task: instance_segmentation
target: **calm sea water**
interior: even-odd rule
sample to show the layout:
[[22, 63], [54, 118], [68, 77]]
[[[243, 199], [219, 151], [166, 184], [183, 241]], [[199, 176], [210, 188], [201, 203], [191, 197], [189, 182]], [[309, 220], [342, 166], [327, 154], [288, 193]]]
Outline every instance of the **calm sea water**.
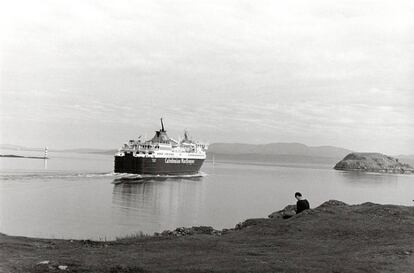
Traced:
[[[37, 159], [0, 158], [0, 232], [12, 235], [49, 238], [62, 238], [108, 240], [141, 232], [150, 234], [182, 226], [207, 225], [217, 228], [232, 228], [239, 222], [249, 218], [265, 217], [272, 212], [294, 203], [294, 192], [299, 191], [303, 193], [314, 207], [329, 199], [336, 199], [352, 204], [369, 202], [405, 205], [414, 205], [414, 175], [404, 175], [357, 173], [336, 171], [325, 165], [292, 165], [284, 166], [252, 164], [205, 162], [200, 175], [192, 177], [157, 177], [133, 181], [130, 176], [125, 176], [113, 174], [113, 157], [102, 155], [57, 153], [49, 153], [50, 159], [46, 161]], [[4, 154], [39, 155], [39, 152], [26, 152], [0, 151]]]

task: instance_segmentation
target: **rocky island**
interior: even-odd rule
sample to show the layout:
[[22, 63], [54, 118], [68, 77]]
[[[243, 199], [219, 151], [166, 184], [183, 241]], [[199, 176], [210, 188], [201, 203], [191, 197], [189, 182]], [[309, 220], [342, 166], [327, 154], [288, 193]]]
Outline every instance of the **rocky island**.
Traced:
[[413, 272], [414, 264], [414, 206], [381, 205], [372, 203], [349, 205], [339, 201], [330, 200], [316, 208], [305, 211], [285, 220], [284, 215], [294, 207], [289, 206], [264, 218], [249, 219], [232, 229], [217, 231], [210, 227], [179, 228], [173, 231], [166, 231], [154, 236], [133, 236], [112, 241], [40, 239], [9, 236], [0, 233], [0, 272], [109, 272], [113, 273], [156, 272], [316, 272]]
[[334, 169], [339, 170], [352, 170], [372, 172], [391, 173], [403, 173], [410, 174], [414, 173], [414, 168], [408, 164], [402, 163], [397, 159], [380, 153], [350, 153], [343, 159], [334, 166]]

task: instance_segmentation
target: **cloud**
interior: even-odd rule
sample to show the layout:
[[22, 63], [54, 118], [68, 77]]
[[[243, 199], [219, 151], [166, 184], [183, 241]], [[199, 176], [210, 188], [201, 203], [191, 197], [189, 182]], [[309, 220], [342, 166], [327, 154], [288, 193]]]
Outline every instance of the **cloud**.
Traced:
[[[348, 139], [360, 139], [366, 146], [382, 148], [394, 135], [399, 135], [400, 144], [392, 150], [410, 149], [408, 144], [414, 134], [412, 121], [414, 116], [412, 108], [414, 79], [414, 4], [410, 1], [289, 1], [83, 1], [15, 1], [8, 3], [1, 16], [1, 96], [2, 116], [8, 118], [1, 126], [9, 129], [11, 140], [22, 134], [15, 124], [27, 121], [55, 124], [62, 122], [85, 124], [104, 133], [86, 135], [86, 144], [98, 137], [107, 138], [114, 128], [127, 131], [132, 126], [151, 132], [158, 123], [158, 117], [165, 116], [172, 128], [189, 127], [219, 142], [221, 137], [235, 141], [301, 141], [307, 143], [341, 145], [351, 147], [353, 143]], [[376, 142], [369, 141], [371, 132], [378, 132]]]

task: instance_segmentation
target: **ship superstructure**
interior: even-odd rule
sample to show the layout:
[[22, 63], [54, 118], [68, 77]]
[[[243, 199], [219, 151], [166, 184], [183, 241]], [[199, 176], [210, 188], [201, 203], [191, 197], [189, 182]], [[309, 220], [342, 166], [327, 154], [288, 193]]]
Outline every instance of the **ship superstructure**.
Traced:
[[141, 136], [136, 140], [131, 140], [123, 145], [115, 156], [115, 163], [114, 172], [119, 173], [148, 174], [159, 175], [184, 174], [194, 174], [199, 171], [206, 157], [206, 152], [208, 148], [207, 144], [202, 143], [190, 139], [187, 132], [184, 133], [184, 138], [179, 141], [169, 138], [164, 127], [163, 121], [161, 118], [161, 129], [156, 131], [154, 137], [149, 140], [141, 140]]

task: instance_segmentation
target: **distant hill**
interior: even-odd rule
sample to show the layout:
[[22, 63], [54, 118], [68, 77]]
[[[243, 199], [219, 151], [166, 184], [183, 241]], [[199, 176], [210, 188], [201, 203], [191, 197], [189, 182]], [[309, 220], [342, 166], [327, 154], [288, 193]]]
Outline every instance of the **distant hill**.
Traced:
[[20, 151], [18, 150], [27, 151], [42, 151], [44, 150], [44, 146], [43, 148], [35, 148], [22, 146], [10, 144], [0, 144], [0, 149], [11, 150]]
[[53, 150], [51, 151], [60, 152], [68, 152], [73, 153], [90, 154], [114, 154], [118, 151], [114, 149], [112, 150], [87, 148], [79, 148], [77, 149], [73, 149], [57, 150]]
[[[258, 144], [232, 143], [211, 143], [207, 153], [207, 159], [213, 159], [218, 160], [252, 162], [261, 162], [296, 163], [314, 163], [329, 164], [333, 165], [353, 151], [346, 149], [333, 146], [309, 146], [299, 143], [280, 143]], [[54, 152], [92, 154], [114, 155], [118, 149], [75, 148], [77, 149], [49, 149], [50, 152]], [[28, 151], [43, 151], [45, 148], [35, 148], [9, 144], [0, 144], [0, 149]], [[395, 157], [414, 166], [414, 155], [399, 155]]]
[[[253, 144], [231, 143], [214, 143], [209, 145], [209, 149], [207, 155], [208, 160], [213, 158], [213, 155], [216, 160], [244, 161], [257, 162], [284, 162], [307, 163], [322, 163], [333, 164], [352, 151], [346, 149], [330, 146], [310, 147], [306, 145], [298, 143], [274, 143], [257, 145]], [[115, 149], [76, 148], [78, 149], [49, 149], [50, 152], [55, 152], [93, 154], [113, 155], [118, 151]], [[30, 148], [22, 146], [6, 144], [8, 145], [0, 145], [0, 148], [15, 150], [40, 151], [45, 148]]]
[[397, 155], [399, 156], [395, 156], [395, 157], [404, 162], [410, 164], [408, 165], [414, 166], [414, 155]]
[[95, 154], [112, 155], [116, 155], [114, 154], [118, 152], [118, 149], [113, 149], [111, 150], [104, 150], [93, 152]]
[[[106, 149], [86, 148], [65, 149], [54, 149], [49, 148], [48, 151], [51, 152], [75, 153], [92, 154], [114, 154], [118, 151], [115, 149], [110, 150]], [[0, 144], [0, 149], [8, 150], [21, 151], [43, 151], [45, 147], [39, 148], [35, 148], [9, 144]]]
[[214, 143], [209, 146], [208, 155], [210, 159], [214, 156], [215, 159], [254, 161], [288, 162], [311, 163], [329, 163], [333, 164], [352, 151], [342, 148], [330, 146], [323, 146], [313, 147], [298, 143], [281, 143], [259, 144], [225, 143]]

